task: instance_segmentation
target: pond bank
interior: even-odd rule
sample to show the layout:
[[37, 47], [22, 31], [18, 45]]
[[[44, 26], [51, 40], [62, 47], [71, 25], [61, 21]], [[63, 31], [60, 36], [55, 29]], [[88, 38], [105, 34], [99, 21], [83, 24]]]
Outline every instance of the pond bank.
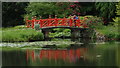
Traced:
[[29, 42], [15, 43], [0, 43], [0, 47], [10, 47], [23, 48], [21, 47], [25, 48], [30, 47], [34, 47], [41, 48], [42, 47], [54, 45], [59, 48], [63, 48], [64, 46], [64, 48], [69, 46], [71, 44], [75, 44], [75, 42], [69, 41], [40, 41], [38, 42]]
[[102, 37], [106, 38], [104, 39], [108, 41], [113, 40], [120, 40], [120, 33], [118, 31], [118, 27], [113, 26], [109, 25], [110, 26], [103, 26], [99, 28], [97, 28], [95, 29], [97, 33], [96, 36]]

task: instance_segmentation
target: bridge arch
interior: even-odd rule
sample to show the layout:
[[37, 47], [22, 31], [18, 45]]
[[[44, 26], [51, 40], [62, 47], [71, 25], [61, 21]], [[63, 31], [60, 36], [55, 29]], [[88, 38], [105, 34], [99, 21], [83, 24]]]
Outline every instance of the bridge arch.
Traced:
[[72, 27], [50, 27], [48, 28], [43, 28], [41, 29], [43, 34], [44, 34], [44, 38], [47, 39], [49, 38], [49, 33], [52, 32], [53, 29], [58, 28], [70, 29], [71, 31], [71, 38], [74, 39], [78, 38], [83, 37], [82, 34], [83, 36], [82, 32], [86, 33], [84, 32], [89, 28], [84, 28]]

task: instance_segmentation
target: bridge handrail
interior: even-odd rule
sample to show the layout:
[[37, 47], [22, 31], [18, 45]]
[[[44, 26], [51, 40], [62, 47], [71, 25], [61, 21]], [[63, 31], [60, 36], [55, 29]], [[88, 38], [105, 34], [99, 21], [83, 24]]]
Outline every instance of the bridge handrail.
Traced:
[[69, 27], [76, 26], [78, 27], [83, 26], [85, 29], [87, 26], [84, 21], [84, 20], [77, 19], [65, 18], [49, 18], [47, 19], [40, 19], [38, 20], [34, 19], [30, 20], [26, 20], [26, 23], [27, 27], [32, 27], [34, 30], [34, 26], [37, 22], [37, 24], [40, 24], [40, 28], [44, 27], [55, 26], [56, 27], [61, 25], [62, 26], [71, 26]]

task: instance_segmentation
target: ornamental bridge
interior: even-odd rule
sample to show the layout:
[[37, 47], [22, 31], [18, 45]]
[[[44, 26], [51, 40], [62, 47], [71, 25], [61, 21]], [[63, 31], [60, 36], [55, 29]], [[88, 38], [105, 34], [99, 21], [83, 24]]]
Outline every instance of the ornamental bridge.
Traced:
[[57, 18], [57, 15], [55, 15], [55, 18], [51, 18], [51, 17], [50, 15], [48, 19], [41, 19], [41, 16], [39, 20], [36, 19], [36, 16], [34, 17], [30, 20], [29, 21], [27, 17], [26, 20], [26, 26], [29, 28], [34, 28], [32, 29], [36, 28], [34, 26], [37, 24], [39, 24], [39, 28], [41, 28], [45, 38], [46, 38], [50, 37], [48, 36], [49, 32], [53, 31], [52, 30], [52, 29], [57, 28], [67, 28], [71, 30], [71, 37], [75, 38], [80, 36], [77, 36], [81, 34], [78, 34], [82, 32], [81, 31], [85, 32], [85, 30], [89, 28], [86, 22], [83, 22], [87, 19], [86, 18], [82, 20], [78, 19], [67, 18], [63, 17], [65, 18]]

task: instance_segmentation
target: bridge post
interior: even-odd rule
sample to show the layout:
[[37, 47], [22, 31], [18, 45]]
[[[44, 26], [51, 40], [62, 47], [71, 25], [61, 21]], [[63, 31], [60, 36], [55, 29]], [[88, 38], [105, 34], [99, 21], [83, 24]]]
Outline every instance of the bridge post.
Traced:
[[81, 38], [92, 39], [94, 35], [94, 30], [89, 28], [85, 28], [80, 31]]
[[40, 18], [39, 23], [41, 29], [42, 27], [42, 19], [41, 21], [42, 17], [41, 15]]
[[57, 15], [55, 15], [55, 20], [57, 17]]
[[28, 17], [25, 18], [26, 22], [26, 26], [29, 27], [28, 21]]
[[80, 37], [80, 29], [73, 29], [75, 28], [71, 29], [71, 39], [73, 39], [73, 40]]
[[41, 19], [42, 19], [42, 16], [38, 17]]
[[42, 33], [44, 34], [44, 40], [48, 40], [47, 39], [49, 40], [50, 39], [49, 34], [52, 30], [53, 29], [42, 29]]
[[32, 28], [34, 29], [35, 22], [36, 20], [36, 16], [35, 16], [33, 17], [32, 18]]
[[51, 15], [49, 15], [49, 20], [51, 17]]
[[59, 25], [58, 24], [58, 22], [57, 15], [55, 15], [55, 23], [56, 21], [55, 26]]
[[70, 22], [69, 23], [70, 25], [68, 26], [72, 27], [72, 19], [70, 17]]

